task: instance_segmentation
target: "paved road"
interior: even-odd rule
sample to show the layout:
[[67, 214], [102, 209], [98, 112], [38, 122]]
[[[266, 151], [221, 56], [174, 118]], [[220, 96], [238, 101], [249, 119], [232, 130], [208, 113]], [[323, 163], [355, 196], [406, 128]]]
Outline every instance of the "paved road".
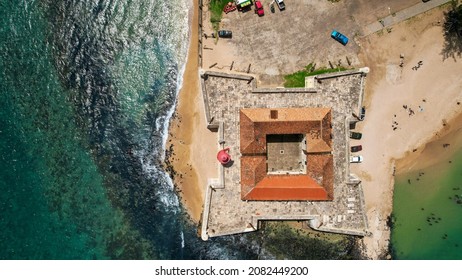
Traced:
[[367, 36], [378, 31], [391, 26], [405, 20], [432, 9], [448, 2], [451, 0], [432, 0], [425, 3], [421, 2], [415, 5], [408, 8], [402, 10], [386, 17], [378, 21], [372, 23], [365, 26], [363, 30], [363, 36]]

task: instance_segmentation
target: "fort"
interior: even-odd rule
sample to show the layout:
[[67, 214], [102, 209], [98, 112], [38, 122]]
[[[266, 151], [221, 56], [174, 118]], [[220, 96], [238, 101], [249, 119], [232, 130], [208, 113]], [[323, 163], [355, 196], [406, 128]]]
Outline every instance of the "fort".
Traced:
[[350, 123], [358, 121], [355, 117], [361, 106], [364, 93], [364, 84], [369, 68], [358, 69], [307, 77], [305, 88], [258, 88], [254, 76], [208, 71], [201, 73], [201, 83], [207, 127], [217, 133], [217, 146], [211, 148], [218, 152], [226, 147], [232, 160], [226, 164], [217, 163], [220, 178], [209, 178], [206, 188], [201, 226], [201, 236], [203, 240], [213, 237], [258, 230], [260, 221], [269, 220], [292, 220], [303, 221], [314, 230], [363, 236], [368, 234], [363, 192], [360, 179], [349, 171], [350, 157], [349, 133]]

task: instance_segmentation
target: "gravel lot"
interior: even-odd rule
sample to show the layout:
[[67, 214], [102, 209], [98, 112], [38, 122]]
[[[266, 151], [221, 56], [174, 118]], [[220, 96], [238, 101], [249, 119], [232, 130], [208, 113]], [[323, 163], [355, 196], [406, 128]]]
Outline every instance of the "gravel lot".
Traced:
[[[260, 17], [255, 14], [253, 9], [246, 12], [232, 12], [224, 15], [220, 28], [233, 31], [233, 37], [229, 42], [233, 50], [234, 69], [244, 71], [251, 65], [250, 72], [259, 76], [259, 83], [267, 85], [281, 85], [283, 81], [282, 75], [294, 72], [313, 62], [319, 67], [330, 67], [329, 61], [334, 65], [349, 66], [346, 56], [353, 67], [362, 65], [358, 58], [360, 47], [355, 41], [355, 37], [361, 36], [363, 26], [399, 10], [418, 3], [418, 0], [374, 0], [340, 1], [335, 3], [325, 0], [285, 0], [286, 10], [280, 12], [276, 6], [274, 14], [270, 10], [270, 0], [262, 0], [266, 15]], [[350, 42], [345, 47], [330, 38], [330, 32], [335, 28], [350, 38]]]

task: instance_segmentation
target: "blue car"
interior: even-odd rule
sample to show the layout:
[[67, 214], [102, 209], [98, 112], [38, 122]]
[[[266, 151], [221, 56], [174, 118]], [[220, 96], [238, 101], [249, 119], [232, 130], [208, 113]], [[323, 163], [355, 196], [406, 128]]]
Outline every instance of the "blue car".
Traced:
[[340, 43], [345, 46], [348, 42], [349, 39], [346, 36], [339, 32], [335, 30], [333, 30], [331, 34], [331, 37]]

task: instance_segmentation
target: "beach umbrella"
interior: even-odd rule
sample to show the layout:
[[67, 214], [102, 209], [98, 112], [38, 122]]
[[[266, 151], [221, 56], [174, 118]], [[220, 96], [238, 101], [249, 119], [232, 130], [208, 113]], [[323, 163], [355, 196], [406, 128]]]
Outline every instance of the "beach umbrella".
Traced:
[[231, 157], [228, 153], [230, 149], [229, 148], [225, 148], [225, 149], [220, 150], [217, 155], [217, 158], [220, 163], [224, 165], [230, 162], [231, 161]]

